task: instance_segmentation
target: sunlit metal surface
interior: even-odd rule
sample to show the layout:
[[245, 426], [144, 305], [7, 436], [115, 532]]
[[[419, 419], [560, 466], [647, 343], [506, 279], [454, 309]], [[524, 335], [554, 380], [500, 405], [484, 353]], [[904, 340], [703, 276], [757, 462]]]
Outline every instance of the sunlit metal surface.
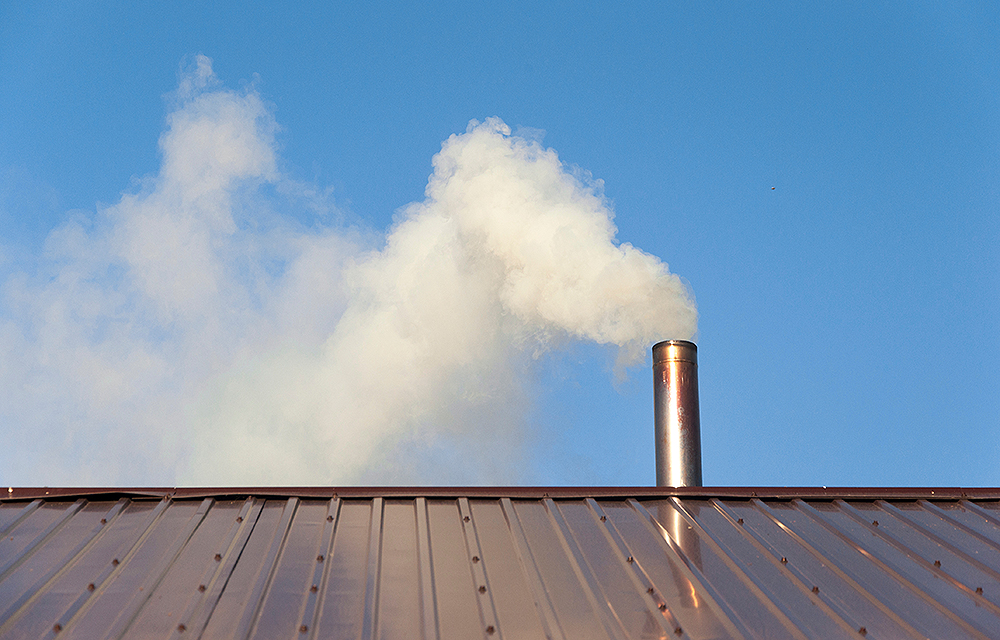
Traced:
[[671, 340], [658, 343], [652, 347], [654, 387], [654, 416], [656, 471], [657, 485], [663, 487], [702, 486], [699, 402], [697, 368], [697, 346], [691, 342], [679, 340]]
[[425, 488], [422, 496], [392, 497], [412, 490], [386, 489], [385, 495], [265, 496], [235, 491], [185, 490], [171, 497], [109, 491], [44, 490], [57, 496], [22, 497], [42, 490], [11, 490], [0, 506], [0, 638], [425, 638], [587, 639], [718, 638], [1000, 638], [1000, 493], [996, 490], [891, 490], [832, 491], [779, 489], [734, 489], [640, 495], [638, 490], [605, 488], [589, 497], [579, 489], [482, 488], [479, 496]]

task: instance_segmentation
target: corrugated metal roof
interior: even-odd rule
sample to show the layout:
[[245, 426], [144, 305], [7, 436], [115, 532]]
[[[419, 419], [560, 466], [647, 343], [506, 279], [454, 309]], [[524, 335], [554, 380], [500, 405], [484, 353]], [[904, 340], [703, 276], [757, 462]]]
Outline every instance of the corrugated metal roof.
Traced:
[[0, 638], [462, 638], [859, 638], [1000, 638], [1000, 494], [997, 490], [817, 489], [634, 490], [530, 489], [412, 489], [336, 490], [318, 488], [296, 492], [289, 490], [10, 490], [0, 509]]

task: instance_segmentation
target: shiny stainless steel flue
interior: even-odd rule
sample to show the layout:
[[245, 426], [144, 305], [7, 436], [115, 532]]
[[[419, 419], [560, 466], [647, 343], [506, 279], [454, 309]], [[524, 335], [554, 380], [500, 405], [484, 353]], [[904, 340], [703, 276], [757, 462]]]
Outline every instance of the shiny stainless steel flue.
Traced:
[[658, 343], [652, 347], [654, 383], [654, 413], [656, 448], [656, 476], [657, 486], [702, 486], [699, 403], [697, 369], [697, 347], [692, 341], [670, 340]]

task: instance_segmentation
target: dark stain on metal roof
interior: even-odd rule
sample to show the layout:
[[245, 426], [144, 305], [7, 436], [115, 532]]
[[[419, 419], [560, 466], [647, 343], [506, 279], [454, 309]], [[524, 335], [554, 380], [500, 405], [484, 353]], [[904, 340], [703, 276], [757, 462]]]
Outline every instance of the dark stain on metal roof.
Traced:
[[692, 491], [616, 489], [339, 489], [299, 490], [10, 489], [0, 509], [0, 638], [435, 638], [574, 639], [677, 638], [1000, 638], [1000, 498], [996, 490], [886, 490], [700, 489]]

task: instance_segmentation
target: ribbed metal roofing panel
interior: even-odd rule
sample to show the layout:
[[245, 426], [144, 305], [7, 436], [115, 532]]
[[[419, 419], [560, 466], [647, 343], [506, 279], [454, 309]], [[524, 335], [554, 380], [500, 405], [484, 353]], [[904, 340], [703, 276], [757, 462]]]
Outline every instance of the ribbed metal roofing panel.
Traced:
[[397, 638], [571, 639], [724, 638], [1000, 638], [1000, 501], [996, 491], [926, 490], [848, 491], [734, 490], [663, 493], [606, 489], [601, 491], [504, 489], [470, 491], [386, 489], [316, 497], [319, 492], [255, 492], [193, 490], [144, 496], [134, 492], [53, 490], [46, 496], [20, 490], [0, 505], [0, 638], [347, 638], [365, 640]]

